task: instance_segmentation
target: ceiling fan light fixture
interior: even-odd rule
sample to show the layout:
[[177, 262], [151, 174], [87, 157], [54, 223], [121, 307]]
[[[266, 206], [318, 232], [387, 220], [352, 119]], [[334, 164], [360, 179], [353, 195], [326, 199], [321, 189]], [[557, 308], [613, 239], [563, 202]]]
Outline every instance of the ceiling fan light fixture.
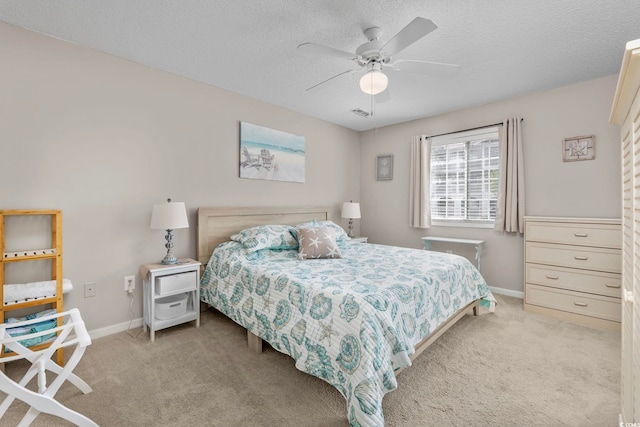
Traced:
[[388, 82], [388, 78], [385, 74], [378, 70], [373, 69], [361, 77], [360, 82], [360, 87], [363, 92], [370, 95], [374, 95], [378, 94], [382, 92], [387, 88]]

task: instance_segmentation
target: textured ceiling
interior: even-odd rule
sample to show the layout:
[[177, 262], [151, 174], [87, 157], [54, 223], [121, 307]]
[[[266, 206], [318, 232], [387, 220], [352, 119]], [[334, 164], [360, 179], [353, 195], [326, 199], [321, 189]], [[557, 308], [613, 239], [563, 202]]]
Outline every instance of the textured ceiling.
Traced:
[[[357, 130], [364, 130], [451, 111], [617, 73], [626, 42], [640, 37], [640, 0], [628, 0], [332, 0], [0, 0], [0, 20], [146, 65], [206, 83]], [[389, 78], [389, 88], [376, 101], [374, 118], [363, 118], [351, 113], [352, 108], [371, 112], [371, 97], [362, 93], [358, 86], [359, 73], [347, 74], [309, 91], [305, 89], [354, 66], [346, 59], [308, 54], [296, 48], [301, 43], [312, 42], [351, 52], [367, 40], [361, 31], [374, 25], [383, 28], [382, 40], [388, 40], [417, 16], [432, 19], [439, 28], [401, 52], [396, 58], [460, 64], [457, 72], [422, 75], [384, 69]]]

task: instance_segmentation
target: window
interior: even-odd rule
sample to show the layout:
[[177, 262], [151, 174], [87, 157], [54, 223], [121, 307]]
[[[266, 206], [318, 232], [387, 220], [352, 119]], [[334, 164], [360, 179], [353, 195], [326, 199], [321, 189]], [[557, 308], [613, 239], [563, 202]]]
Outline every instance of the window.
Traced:
[[498, 192], [499, 166], [498, 126], [445, 135], [433, 138], [431, 152], [430, 200], [432, 222], [437, 225], [449, 225], [494, 224]]

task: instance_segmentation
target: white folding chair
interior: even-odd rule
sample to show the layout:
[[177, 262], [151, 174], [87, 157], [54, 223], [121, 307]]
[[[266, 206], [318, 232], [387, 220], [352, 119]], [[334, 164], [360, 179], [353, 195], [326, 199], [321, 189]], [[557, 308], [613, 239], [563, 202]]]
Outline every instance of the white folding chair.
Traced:
[[[18, 426], [29, 426], [40, 413], [48, 413], [65, 419], [79, 426], [99, 426], [94, 422], [83, 415], [66, 407], [54, 399], [55, 394], [67, 379], [85, 394], [92, 391], [91, 387], [76, 375], [71, 372], [81, 359], [86, 347], [92, 343], [78, 309], [73, 309], [67, 311], [20, 322], [0, 325], [0, 342], [3, 352], [0, 358], [0, 364], [23, 359], [30, 362], [31, 366], [18, 384], [0, 371], [0, 390], [8, 395], [0, 405], [0, 420], [16, 398], [31, 406]], [[11, 336], [7, 330], [32, 325], [62, 317], [62, 325], [53, 328], [18, 336]], [[24, 346], [21, 342], [54, 333], [58, 334], [48, 347], [34, 350]], [[56, 350], [74, 346], [75, 349], [63, 368], [50, 359]], [[28, 389], [27, 384], [37, 375], [37, 392]], [[58, 375], [47, 387], [46, 370]], [[13, 352], [6, 356], [5, 352]]]

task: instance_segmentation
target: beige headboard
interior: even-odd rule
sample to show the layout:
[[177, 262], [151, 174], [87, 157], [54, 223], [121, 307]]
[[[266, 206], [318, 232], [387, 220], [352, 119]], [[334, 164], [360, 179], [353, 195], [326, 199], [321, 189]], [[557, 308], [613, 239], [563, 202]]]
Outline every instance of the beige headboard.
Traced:
[[221, 243], [229, 240], [230, 236], [246, 228], [259, 225], [273, 224], [294, 225], [315, 219], [320, 220], [330, 220], [329, 207], [244, 207], [230, 208], [214, 207], [210, 208], [204, 207], [198, 208], [198, 232], [197, 259], [205, 266], [208, 262], [214, 249]]

